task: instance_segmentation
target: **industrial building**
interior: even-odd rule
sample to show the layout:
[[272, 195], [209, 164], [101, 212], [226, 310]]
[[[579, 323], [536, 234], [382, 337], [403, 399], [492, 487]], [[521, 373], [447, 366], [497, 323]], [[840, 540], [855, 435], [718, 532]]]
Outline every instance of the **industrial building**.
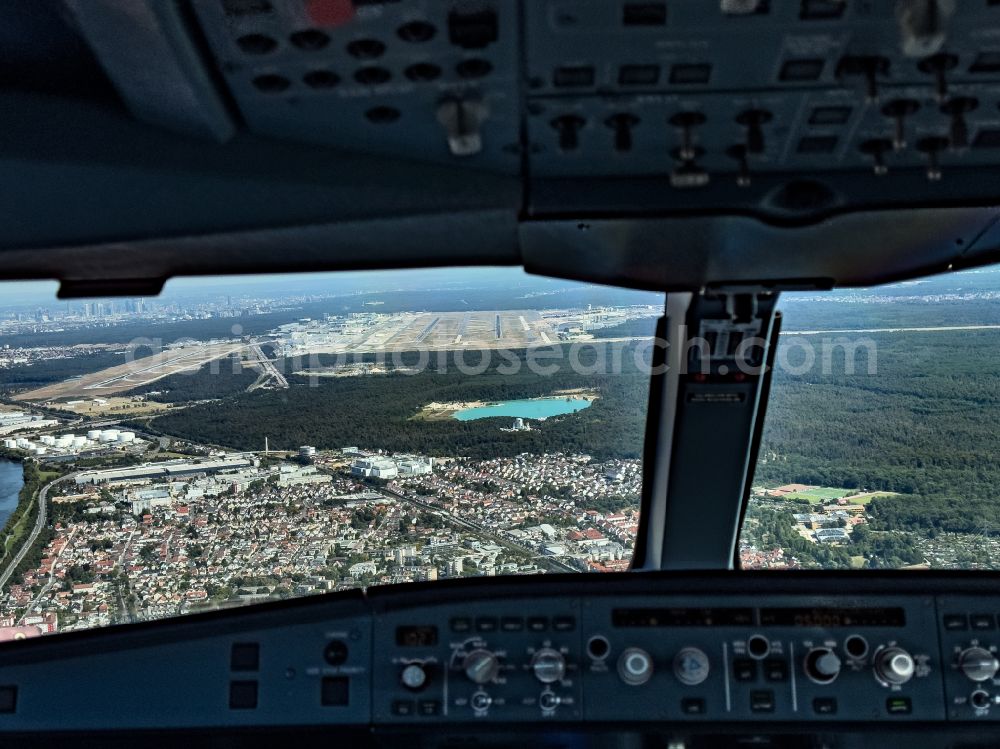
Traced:
[[355, 460], [351, 465], [351, 474], [360, 476], [387, 479], [396, 478], [399, 474], [399, 470], [396, 463], [392, 459], [384, 457], [365, 457]]
[[303, 467], [289, 464], [281, 464], [279, 471], [277, 481], [278, 486], [282, 487], [313, 484], [328, 483], [332, 481], [332, 476], [319, 473], [315, 467], [311, 466], [307, 466]]
[[183, 460], [167, 461], [128, 468], [92, 471], [79, 474], [76, 478], [76, 484], [98, 484], [172, 478], [200, 474], [208, 474], [226, 470], [250, 467], [254, 464], [252, 459], [241, 455], [236, 455], [223, 458], [199, 461]]

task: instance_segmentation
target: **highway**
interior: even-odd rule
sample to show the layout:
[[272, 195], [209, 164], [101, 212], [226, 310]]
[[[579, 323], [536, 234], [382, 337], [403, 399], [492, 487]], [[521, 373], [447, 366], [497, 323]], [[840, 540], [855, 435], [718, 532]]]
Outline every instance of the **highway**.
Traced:
[[289, 386], [288, 380], [277, 369], [272, 362], [262, 351], [259, 344], [255, 342], [249, 347], [250, 352], [256, 359], [262, 371], [261, 378], [250, 386], [249, 391], [254, 390], [269, 382], [273, 382], [278, 387], [286, 390]]
[[47, 496], [50, 489], [57, 484], [76, 477], [77, 473], [72, 473], [58, 478], [41, 488], [37, 499], [39, 510], [36, 516], [36, 523], [15, 556], [0, 575], [0, 591], [4, 588], [17, 566], [23, 559], [47, 523]]

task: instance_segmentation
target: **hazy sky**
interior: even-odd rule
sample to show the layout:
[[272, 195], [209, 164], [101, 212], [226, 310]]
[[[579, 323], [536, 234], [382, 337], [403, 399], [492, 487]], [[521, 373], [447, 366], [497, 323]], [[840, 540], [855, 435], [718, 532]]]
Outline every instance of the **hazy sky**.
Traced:
[[[164, 299], [201, 296], [208, 297], [219, 294], [231, 295], [268, 296], [274, 295], [343, 293], [400, 289], [425, 289], [468, 286], [480, 288], [503, 286], [510, 288], [543, 287], [570, 283], [527, 274], [520, 268], [500, 268], [493, 267], [310, 273], [263, 275], [221, 276], [170, 279], [161, 294]], [[58, 283], [54, 281], [0, 282], [0, 307], [31, 305], [51, 305], [56, 302]]]
[[[520, 267], [491, 267], [487, 268], [438, 268], [430, 269], [338, 272], [179, 278], [168, 281], [161, 299], [211, 299], [222, 295], [258, 297], [297, 295], [318, 295], [414, 289], [475, 288], [503, 287], [518, 292], [571, 287], [576, 283], [527, 274]], [[962, 289], [1000, 289], [1000, 266], [990, 266], [980, 269], [940, 275], [882, 287], [876, 292], [893, 294], [912, 293], [940, 293]], [[0, 308], [32, 306], [50, 306], [61, 303], [56, 299], [58, 283], [54, 281], [0, 282]]]

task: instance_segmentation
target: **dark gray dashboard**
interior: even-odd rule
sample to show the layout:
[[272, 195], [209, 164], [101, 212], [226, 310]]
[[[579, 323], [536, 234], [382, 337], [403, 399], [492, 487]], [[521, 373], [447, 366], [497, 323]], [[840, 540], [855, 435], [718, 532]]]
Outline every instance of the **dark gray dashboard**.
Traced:
[[999, 600], [993, 575], [831, 575], [756, 573], [681, 575], [631, 573], [605, 576], [558, 576], [403, 586], [319, 597], [165, 621], [10, 643], [0, 649], [0, 733], [7, 735], [107, 731], [338, 727], [363, 733], [415, 730], [431, 736], [482, 730], [584, 730], [601, 725], [633, 730], [663, 725], [682, 735], [755, 726], [755, 730], [846, 731], [910, 725], [951, 732], [1000, 721], [1000, 682], [997, 659]]

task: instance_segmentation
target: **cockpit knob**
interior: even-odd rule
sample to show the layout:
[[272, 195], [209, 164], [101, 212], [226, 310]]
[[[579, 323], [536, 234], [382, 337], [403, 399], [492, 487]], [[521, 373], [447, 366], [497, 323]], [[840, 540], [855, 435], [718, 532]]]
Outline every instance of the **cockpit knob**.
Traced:
[[550, 124], [558, 132], [559, 148], [563, 151], [572, 151], [577, 149], [579, 145], [579, 131], [587, 122], [581, 117], [574, 114], [566, 114], [558, 117], [552, 120]]
[[493, 681], [499, 673], [499, 662], [495, 654], [487, 650], [479, 648], [472, 651], [467, 654], [463, 662], [463, 669], [467, 677], [474, 683], [482, 685]]
[[917, 112], [920, 108], [920, 103], [911, 99], [897, 99], [887, 103], [882, 109], [882, 114], [894, 120], [893, 147], [895, 151], [902, 151], [906, 146], [906, 118]]
[[842, 663], [840, 658], [831, 648], [825, 647], [812, 648], [806, 655], [804, 662], [804, 670], [807, 676], [813, 681], [820, 684], [828, 684], [833, 682], [839, 675]]
[[879, 679], [891, 685], [903, 685], [913, 677], [915, 670], [915, 663], [913, 657], [904, 649], [894, 646], [885, 648], [877, 654], [875, 662], [875, 672]]
[[966, 119], [966, 114], [975, 110], [978, 106], [978, 100], [972, 97], [953, 97], [941, 107], [941, 111], [950, 117], [949, 139], [951, 149], [960, 150], [968, 147], [969, 131]]
[[773, 114], [766, 110], [752, 109], [742, 112], [736, 119], [737, 123], [746, 127], [746, 146], [748, 153], [759, 154], [764, 152], [766, 147], [763, 125], [773, 120]]
[[738, 162], [738, 170], [736, 182], [739, 187], [750, 187], [752, 180], [746, 146], [743, 144], [735, 144], [726, 149], [726, 155]]
[[893, 142], [886, 138], [876, 138], [864, 141], [858, 148], [861, 152], [871, 157], [873, 164], [873, 171], [876, 176], [885, 176], [888, 172], [888, 166], [885, 159], [885, 154], [893, 149]]
[[1000, 663], [994, 654], [982, 647], [969, 647], [959, 655], [959, 666], [966, 677], [975, 682], [983, 682], [992, 679], [1000, 668]]
[[941, 180], [942, 176], [942, 172], [940, 162], [940, 155], [944, 150], [948, 148], [949, 142], [947, 138], [936, 136], [930, 136], [921, 139], [916, 145], [917, 150], [924, 154], [927, 159], [927, 169], [926, 174], [929, 181], [936, 182]]
[[935, 96], [940, 103], [948, 99], [948, 88], [947, 73], [956, 67], [959, 61], [957, 56], [951, 54], [939, 53], [927, 58], [919, 63], [918, 67], [921, 71], [934, 77]]
[[560, 681], [565, 674], [566, 666], [565, 659], [562, 654], [551, 648], [542, 648], [536, 652], [531, 661], [531, 667], [536, 678], [541, 683], [548, 684]]
[[624, 650], [619, 657], [617, 667], [619, 675], [623, 682], [631, 686], [636, 686], [646, 683], [652, 677], [654, 668], [652, 659], [649, 653], [639, 648], [632, 647]]
[[405, 666], [401, 672], [400, 679], [403, 686], [408, 689], [415, 691], [422, 689], [426, 685], [427, 679], [427, 674], [422, 664], [412, 663]]
[[903, 53], [908, 57], [921, 57], [939, 52], [946, 40], [948, 22], [956, 7], [956, 0], [897, 0], [896, 13], [899, 26]]
[[452, 155], [460, 157], [474, 155], [480, 152], [483, 147], [481, 128], [489, 115], [489, 108], [483, 101], [475, 99], [462, 99], [450, 97], [441, 102], [437, 111], [437, 119], [446, 130], [449, 149]]
[[694, 128], [704, 124], [707, 119], [703, 113], [695, 111], [686, 111], [675, 113], [668, 122], [681, 130], [681, 141], [678, 153], [679, 159], [686, 162], [695, 160], [698, 154], [694, 141]]
[[622, 112], [610, 116], [605, 122], [606, 125], [614, 130], [614, 147], [617, 152], [626, 152], [631, 151], [633, 143], [632, 130], [639, 122], [639, 118], [632, 113]]

